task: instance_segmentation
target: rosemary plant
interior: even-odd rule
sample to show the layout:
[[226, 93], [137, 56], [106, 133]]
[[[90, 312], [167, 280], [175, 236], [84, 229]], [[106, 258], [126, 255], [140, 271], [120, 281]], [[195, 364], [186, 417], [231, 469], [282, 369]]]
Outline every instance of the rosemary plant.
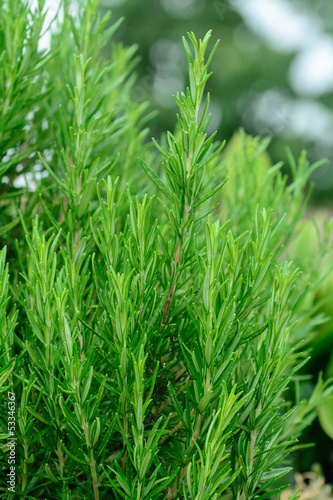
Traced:
[[[126, 499], [245, 500], [275, 498], [288, 486], [286, 476], [291, 469], [288, 459], [304, 427], [310, 424], [331, 388], [320, 379], [310, 400], [299, 397], [300, 370], [309, 358], [304, 346], [321, 318], [311, 311], [316, 284], [306, 284], [310, 274], [300, 272], [287, 252], [295, 228], [307, 207], [306, 185], [312, 169], [303, 153], [298, 163], [289, 155], [293, 178], [289, 185], [280, 164], [262, 169], [259, 161], [269, 142], [241, 135], [241, 149], [237, 155], [227, 154], [206, 131], [209, 123], [209, 94], [204, 94], [211, 60], [218, 44], [207, 54], [211, 33], [198, 41], [192, 32], [183, 40], [189, 67], [189, 88], [175, 97], [178, 109], [176, 133], [168, 132], [164, 145], [147, 143], [147, 104], [139, 105], [132, 100], [136, 48], [109, 42], [119, 23], [98, 15], [98, 0], [88, 0], [72, 18], [68, 2], [64, 2], [64, 18], [52, 35], [50, 51], [39, 51], [38, 42], [44, 17], [42, 0], [33, 14], [23, 0], [1, 1], [0, 21], [1, 115], [0, 150], [2, 178], [0, 211], [2, 246], [0, 257], [0, 357], [1, 497], [8, 499]], [[33, 172], [43, 170], [35, 189], [14, 187], [20, 172]], [[101, 49], [112, 44], [111, 58]], [[234, 176], [229, 190], [226, 173]]]

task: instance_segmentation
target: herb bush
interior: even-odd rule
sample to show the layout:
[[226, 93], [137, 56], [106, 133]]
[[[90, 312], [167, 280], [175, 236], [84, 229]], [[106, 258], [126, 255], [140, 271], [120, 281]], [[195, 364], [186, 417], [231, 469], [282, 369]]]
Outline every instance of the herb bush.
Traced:
[[[288, 455], [297, 448], [297, 440], [331, 390], [320, 378], [310, 399], [302, 399], [300, 370], [308, 359], [306, 344], [323, 316], [313, 314], [313, 301], [319, 279], [309, 282], [327, 246], [329, 227], [318, 249], [316, 261], [301, 272], [293, 262], [289, 244], [310, 197], [306, 185], [312, 170], [304, 153], [297, 163], [289, 152], [292, 181], [281, 172], [282, 165], [262, 165], [268, 140], [248, 137], [241, 131], [240, 147], [233, 153], [207, 136], [209, 97], [205, 92], [209, 64], [217, 45], [207, 54], [211, 33], [198, 41], [192, 32], [184, 42], [189, 68], [189, 89], [175, 97], [179, 109], [177, 129], [152, 146], [147, 139], [148, 107], [132, 101], [136, 48], [113, 43], [110, 57], [107, 44], [118, 26], [98, 14], [98, 0], [88, 0], [74, 17], [64, 1], [64, 17], [52, 35], [50, 51], [37, 48], [44, 20], [43, 0], [33, 13], [22, 0], [1, 1], [0, 22], [1, 200], [0, 309], [1, 341], [0, 367], [1, 401], [1, 498], [54, 499], [235, 499], [276, 498], [287, 487]], [[15, 419], [15, 488], [8, 485], [9, 455], [8, 415]], [[24, 188], [18, 187], [24, 173], [29, 181]]]

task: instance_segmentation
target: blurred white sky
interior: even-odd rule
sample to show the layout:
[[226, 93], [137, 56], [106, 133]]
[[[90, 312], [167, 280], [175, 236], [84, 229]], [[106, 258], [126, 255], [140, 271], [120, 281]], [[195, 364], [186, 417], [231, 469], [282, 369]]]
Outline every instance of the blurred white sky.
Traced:
[[325, 33], [321, 20], [315, 12], [301, 7], [301, 2], [296, 5], [286, 0], [234, 0], [232, 4], [239, 11], [250, 28], [255, 32], [267, 40], [274, 50], [286, 52], [297, 52], [290, 68], [290, 83], [296, 92], [308, 95], [319, 95], [333, 89], [333, 37]]
[[[305, 140], [313, 141], [318, 156], [332, 155], [333, 111], [315, 99], [333, 90], [333, 36], [326, 33], [322, 21], [315, 11], [307, 8], [300, 2], [296, 3], [285, 0], [230, 0], [230, 4], [241, 14], [245, 22], [253, 31], [266, 40], [271, 47], [277, 51], [293, 53], [293, 58], [289, 68], [288, 81], [298, 97], [293, 99], [276, 88], [264, 93], [256, 100], [248, 111], [250, 113], [262, 135], [273, 134], [290, 137], [300, 137]], [[332, 164], [330, 160], [323, 182], [319, 185], [319, 179], [312, 178], [319, 189], [329, 189], [333, 186]]]

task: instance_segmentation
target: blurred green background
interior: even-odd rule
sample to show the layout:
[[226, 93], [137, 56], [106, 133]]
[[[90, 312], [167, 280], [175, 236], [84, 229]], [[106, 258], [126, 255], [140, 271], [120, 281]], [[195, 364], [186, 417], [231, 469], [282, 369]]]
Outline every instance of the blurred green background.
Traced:
[[136, 43], [141, 60], [138, 67], [139, 79], [134, 98], [140, 100], [149, 99], [159, 112], [152, 126], [152, 133], [157, 136], [163, 131], [174, 128], [176, 106], [171, 95], [183, 89], [186, 79], [187, 66], [181, 38], [188, 31], [194, 31], [198, 37], [203, 36], [209, 28], [213, 30], [213, 38], [222, 40], [211, 66], [214, 76], [208, 81], [208, 89], [211, 93], [212, 130], [218, 129], [219, 138], [228, 140], [239, 126], [243, 126], [249, 134], [270, 135], [273, 139], [269, 151], [274, 161], [285, 160], [285, 144], [290, 145], [296, 157], [304, 147], [312, 161], [326, 157], [328, 163], [319, 169], [312, 178], [316, 188], [313, 200], [318, 204], [330, 204], [333, 196], [333, 1], [327, 0], [234, 0], [102, 0], [102, 8], [113, 10], [114, 18], [125, 17], [124, 22], [117, 35], [118, 39], [130, 44]]

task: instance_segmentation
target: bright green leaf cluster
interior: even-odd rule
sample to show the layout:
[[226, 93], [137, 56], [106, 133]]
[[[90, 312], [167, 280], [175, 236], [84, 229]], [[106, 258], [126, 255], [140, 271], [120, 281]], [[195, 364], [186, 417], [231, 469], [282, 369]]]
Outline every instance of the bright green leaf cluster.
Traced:
[[[332, 391], [320, 378], [309, 401], [298, 397], [302, 376], [297, 375], [309, 357], [303, 346], [322, 317], [311, 312], [317, 283], [306, 286], [314, 271], [302, 273], [287, 255], [295, 228], [307, 206], [306, 185], [312, 170], [303, 154], [298, 163], [289, 155], [293, 178], [289, 185], [280, 164], [263, 169], [260, 161], [269, 142], [241, 134], [242, 152], [233, 155], [206, 132], [209, 122], [209, 95], [205, 96], [209, 65], [217, 44], [207, 57], [211, 31], [200, 41], [191, 33], [183, 40], [189, 67], [189, 89], [174, 97], [179, 108], [176, 132], [169, 132], [163, 147], [154, 140], [155, 150], [147, 141], [147, 105], [138, 105], [132, 98], [136, 48], [114, 43], [111, 36], [120, 24], [98, 14], [99, 0], [88, 0], [75, 17], [71, 16], [68, 2], [64, 0], [64, 18], [52, 34], [50, 52], [39, 52], [38, 42], [43, 16], [43, 2], [33, 14], [23, 0], [1, 2], [0, 24], [2, 105], [1, 165], [10, 176], [2, 193], [1, 215], [8, 225], [2, 235], [9, 245], [0, 252], [0, 389], [4, 397], [0, 405], [1, 496], [11, 500], [15, 498], [162, 500], [247, 500], [277, 497], [287, 487], [284, 478], [290, 469], [289, 455], [295, 449], [298, 436], [315, 417], [318, 407]], [[16, 494], [12, 494], [7, 487], [8, 427], [8, 391], [16, 395]], [[12, 183], [24, 154], [27, 172], [42, 171], [35, 187], [16, 191]], [[111, 47], [110, 59], [102, 55], [105, 47]]]

